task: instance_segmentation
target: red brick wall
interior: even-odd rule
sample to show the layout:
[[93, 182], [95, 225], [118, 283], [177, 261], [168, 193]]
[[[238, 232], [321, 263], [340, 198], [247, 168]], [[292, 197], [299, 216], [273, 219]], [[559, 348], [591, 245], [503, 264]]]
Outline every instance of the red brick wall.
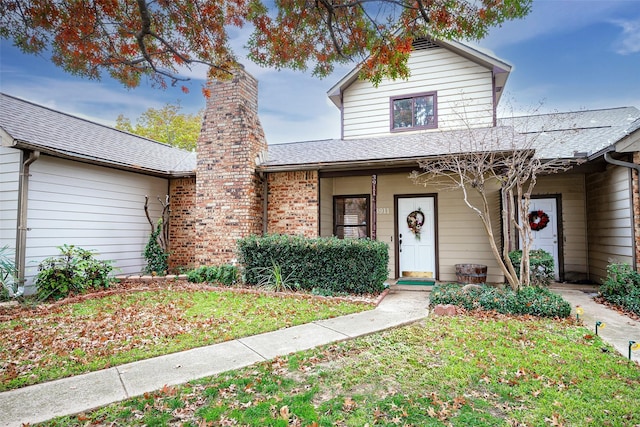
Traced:
[[180, 267], [192, 268], [195, 264], [195, 241], [194, 243], [196, 211], [195, 213], [196, 197], [196, 182], [195, 177], [191, 178], [181, 178], [171, 179], [169, 184], [170, 198], [170, 217], [169, 240], [169, 267], [171, 272]]
[[268, 232], [274, 234], [303, 235], [307, 237], [318, 237], [318, 201], [319, 181], [317, 171], [296, 171], [292, 172], [272, 173], [268, 174]]
[[230, 80], [210, 83], [211, 95], [207, 102], [202, 130], [197, 144], [196, 217], [196, 227], [195, 240], [197, 265], [218, 265], [235, 261], [236, 240], [250, 234], [262, 234], [262, 186], [256, 172], [256, 157], [268, 147], [258, 116], [258, 82], [240, 66]]

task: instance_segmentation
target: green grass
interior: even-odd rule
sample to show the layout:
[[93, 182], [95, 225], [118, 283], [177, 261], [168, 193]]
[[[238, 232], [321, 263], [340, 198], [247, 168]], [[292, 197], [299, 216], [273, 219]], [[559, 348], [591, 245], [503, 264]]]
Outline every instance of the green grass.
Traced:
[[171, 387], [78, 416], [57, 419], [47, 425], [62, 426], [92, 423], [126, 425], [173, 425], [196, 426], [209, 422], [213, 425], [280, 426], [361, 426], [368, 425], [462, 426], [632, 426], [640, 424], [640, 368], [615, 352], [597, 337], [591, 337], [586, 329], [555, 320], [515, 319], [502, 316], [488, 317], [461, 316], [430, 318], [421, 323], [281, 358], [178, 387]]
[[0, 391], [12, 389], [143, 359], [234, 339], [369, 309], [371, 305], [335, 299], [273, 295], [262, 293], [242, 293], [231, 291], [158, 290], [143, 292], [131, 292], [39, 309], [23, 309], [11, 318], [4, 318], [0, 325]]

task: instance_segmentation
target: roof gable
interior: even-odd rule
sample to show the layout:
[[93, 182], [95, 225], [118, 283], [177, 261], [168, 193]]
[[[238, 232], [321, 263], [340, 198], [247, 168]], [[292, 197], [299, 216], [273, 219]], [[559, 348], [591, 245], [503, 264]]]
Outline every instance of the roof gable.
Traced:
[[[434, 40], [426, 38], [423, 38], [414, 40], [413, 47], [414, 51], [439, 48], [447, 49], [492, 71], [495, 77], [496, 102], [499, 100], [511, 69], [512, 65], [490, 53], [481, 51], [475, 48], [461, 42], [452, 40]], [[348, 87], [358, 79], [361, 67], [357, 66], [334, 85], [327, 93], [328, 96], [331, 100], [338, 108], [342, 108], [342, 94]]]
[[8, 145], [18, 148], [38, 150], [51, 155], [83, 161], [121, 169], [132, 170], [144, 173], [163, 176], [172, 175], [189, 175], [194, 173], [196, 162], [195, 153], [180, 149], [48, 108], [5, 94], [0, 94], [0, 127], [11, 137], [12, 141], [2, 141], [2, 145]]

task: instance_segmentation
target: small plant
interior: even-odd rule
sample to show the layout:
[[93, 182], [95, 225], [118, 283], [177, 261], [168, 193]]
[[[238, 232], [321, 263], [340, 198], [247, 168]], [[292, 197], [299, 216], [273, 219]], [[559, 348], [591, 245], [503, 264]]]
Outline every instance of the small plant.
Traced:
[[203, 266], [186, 272], [188, 281], [194, 283], [210, 282], [211, 283], [219, 283], [227, 286], [231, 286], [237, 283], [239, 274], [238, 268], [232, 265], [224, 265], [220, 266]]
[[632, 268], [629, 264], [623, 263], [613, 263], [607, 266], [607, 277], [600, 288], [600, 292], [604, 299], [624, 309], [640, 315], [640, 274]]
[[430, 297], [430, 303], [432, 307], [438, 304], [451, 304], [470, 310], [480, 309], [485, 310], [494, 310], [500, 313], [517, 315], [526, 314], [542, 317], [569, 317], [571, 309], [570, 304], [559, 295], [555, 294], [543, 287], [527, 286], [517, 292], [510, 288], [501, 289], [486, 285], [465, 289], [460, 284], [444, 284], [434, 287]]
[[[554, 260], [551, 254], [541, 249], [536, 249], [529, 252], [530, 274], [530, 285], [535, 286], [549, 286], [554, 279]], [[519, 277], [521, 258], [522, 260], [522, 250], [517, 250], [509, 253], [509, 257]]]
[[0, 300], [4, 300], [20, 296], [17, 279], [17, 269], [13, 257], [13, 253], [8, 246], [0, 247]]
[[89, 289], [95, 289], [108, 288], [114, 279], [109, 276], [113, 269], [111, 260], [98, 260], [94, 257], [95, 251], [86, 250], [72, 245], [63, 245], [58, 248], [62, 256], [48, 258], [40, 262], [36, 279], [37, 297], [42, 300], [63, 298], [72, 293], [82, 293]]
[[292, 284], [290, 280], [292, 275], [292, 272], [285, 276], [280, 265], [272, 260], [272, 266], [268, 268], [263, 268], [259, 278], [258, 286], [271, 291], [280, 292], [296, 290], [300, 287], [297, 283]]
[[143, 255], [147, 262], [144, 271], [145, 274], [158, 275], [165, 275], [168, 270], [168, 263], [169, 253], [165, 252], [163, 247], [159, 241], [159, 237], [162, 232], [162, 220], [159, 220], [156, 229], [151, 234], [148, 242], [143, 253]]

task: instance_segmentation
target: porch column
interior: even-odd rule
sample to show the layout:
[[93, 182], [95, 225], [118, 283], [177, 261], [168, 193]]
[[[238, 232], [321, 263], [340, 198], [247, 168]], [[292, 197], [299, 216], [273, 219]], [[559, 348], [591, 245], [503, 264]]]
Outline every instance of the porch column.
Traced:
[[372, 184], [371, 193], [371, 207], [372, 211], [371, 216], [371, 239], [376, 241], [377, 237], [377, 174], [373, 174], [371, 178], [371, 186]]

